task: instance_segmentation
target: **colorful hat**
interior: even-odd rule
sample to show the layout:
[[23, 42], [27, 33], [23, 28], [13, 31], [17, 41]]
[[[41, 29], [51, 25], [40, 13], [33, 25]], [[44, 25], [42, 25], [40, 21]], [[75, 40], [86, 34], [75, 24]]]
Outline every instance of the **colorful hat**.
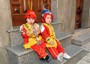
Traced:
[[42, 16], [44, 16], [45, 13], [47, 13], [51, 14], [50, 10], [46, 9], [42, 12]]
[[36, 15], [34, 11], [32, 10], [28, 10], [30, 11], [27, 11], [25, 15], [25, 19], [28, 18], [32, 18], [36, 19]]
[[45, 22], [45, 19], [47, 15], [51, 15], [51, 16], [52, 22], [54, 17], [52, 14], [50, 11], [51, 10], [45, 9], [42, 13], [42, 22]]

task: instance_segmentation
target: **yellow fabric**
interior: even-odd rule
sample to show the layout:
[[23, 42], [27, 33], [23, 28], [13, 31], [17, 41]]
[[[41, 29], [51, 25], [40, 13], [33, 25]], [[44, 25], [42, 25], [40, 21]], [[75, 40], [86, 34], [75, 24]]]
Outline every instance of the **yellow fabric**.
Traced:
[[[46, 46], [49, 47], [57, 47], [56, 36], [53, 28], [51, 24], [50, 24], [42, 23], [49, 28], [50, 33], [50, 37], [48, 37], [46, 39], [47, 43]], [[51, 46], [50, 42], [54, 42], [53, 46], [52, 44]], [[49, 38], [49, 40], [47, 39]], [[47, 40], [48, 40], [48, 41], [47, 42]]]
[[[28, 36], [30, 36], [29, 41], [28, 43], [23, 45], [25, 49], [30, 48], [32, 47], [30, 46], [34, 46], [32, 45], [37, 44], [37, 40], [35, 35], [30, 33], [33, 29], [33, 26], [27, 23], [26, 22], [27, 26], [24, 24], [24, 27], [27, 31]], [[38, 41], [42, 39], [42, 37], [41, 36], [37, 36], [38, 40]], [[27, 27], [28, 25], [28, 29]], [[35, 25], [36, 25], [36, 24], [35, 23]]]
[[24, 28], [25, 28], [29, 37], [35, 37], [35, 35], [30, 32], [33, 30], [33, 26], [27, 23], [25, 25], [24, 23]]
[[[23, 45], [25, 49], [31, 48], [31, 46], [34, 46], [32, 45], [37, 44], [37, 42], [36, 38], [29, 38], [29, 42], [28, 43]], [[38, 40], [39, 42], [42, 38], [40, 35], [38, 38]]]

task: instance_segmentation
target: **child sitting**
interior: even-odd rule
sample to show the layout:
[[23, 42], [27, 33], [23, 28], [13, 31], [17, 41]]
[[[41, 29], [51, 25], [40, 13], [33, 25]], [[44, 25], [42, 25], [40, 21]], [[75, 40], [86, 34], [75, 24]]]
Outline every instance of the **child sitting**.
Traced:
[[44, 60], [48, 62], [50, 59], [48, 55], [45, 51], [46, 44], [44, 42], [41, 36], [40, 35], [40, 31], [39, 26], [36, 22], [35, 24], [36, 19], [36, 15], [34, 11], [33, 10], [29, 10], [27, 13], [26, 11], [25, 18], [27, 22], [24, 24], [20, 26], [20, 30], [21, 34], [24, 39], [24, 45], [23, 45], [25, 49], [31, 48], [32, 49], [36, 52], [41, 60]]
[[53, 16], [51, 12], [49, 10], [45, 9], [42, 13], [42, 23], [41, 30], [41, 34], [43, 38], [47, 43], [46, 46], [50, 53], [51, 53], [52, 57], [56, 59], [57, 58], [61, 63], [63, 60], [63, 58], [68, 59], [70, 59], [70, 56], [66, 53], [65, 52], [64, 48], [62, 47], [60, 43], [57, 39], [52, 25], [51, 26], [52, 19], [53, 21]]

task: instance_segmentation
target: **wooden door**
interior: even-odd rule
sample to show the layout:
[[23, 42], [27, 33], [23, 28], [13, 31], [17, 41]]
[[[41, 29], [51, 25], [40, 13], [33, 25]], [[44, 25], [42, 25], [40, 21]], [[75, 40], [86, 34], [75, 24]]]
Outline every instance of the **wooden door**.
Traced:
[[[19, 26], [24, 23], [26, 22], [24, 18], [25, 13], [30, 9], [31, 9], [32, 6], [32, 10], [34, 10], [37, 16], [37, 21], [35, 22], [41, 22], [41, 12], [43, 11], [42, 8], [43, 4], [46, 4], [46, 8], [50, 10], [51, 10], [51, 0], [10, 0], [11, 14], [12, 18], [12, 22], [13, 26]], [[32, 5], [31, 7], [31, 3], [32, 1]]]
[[81, 27], [81, 21], [82, 17], [83, 5], [84, 0], [76, 0], [76, 12], [75, 25], [75, 29], [77, 29]]

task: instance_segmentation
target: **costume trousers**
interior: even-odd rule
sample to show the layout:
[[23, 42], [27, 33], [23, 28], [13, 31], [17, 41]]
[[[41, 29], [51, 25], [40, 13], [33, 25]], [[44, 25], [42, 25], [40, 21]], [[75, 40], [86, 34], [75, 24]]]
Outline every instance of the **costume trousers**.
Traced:
[[64, 53], [64, 50], [60, 44], [61, 43], [57, 41], [57, 47], [56, 48], [54, 47], [49, 47], [47, 48], [50, 53], [51, 54], [53, 58], [57, 58], [57, 57], [61, 52]]
[[45, 50], [46, 44], [47, 43], [42, 43], [39, 45], [36, 44], [30, 47], [38, 54], [39, 58], [44, 58], [48, 55]]

